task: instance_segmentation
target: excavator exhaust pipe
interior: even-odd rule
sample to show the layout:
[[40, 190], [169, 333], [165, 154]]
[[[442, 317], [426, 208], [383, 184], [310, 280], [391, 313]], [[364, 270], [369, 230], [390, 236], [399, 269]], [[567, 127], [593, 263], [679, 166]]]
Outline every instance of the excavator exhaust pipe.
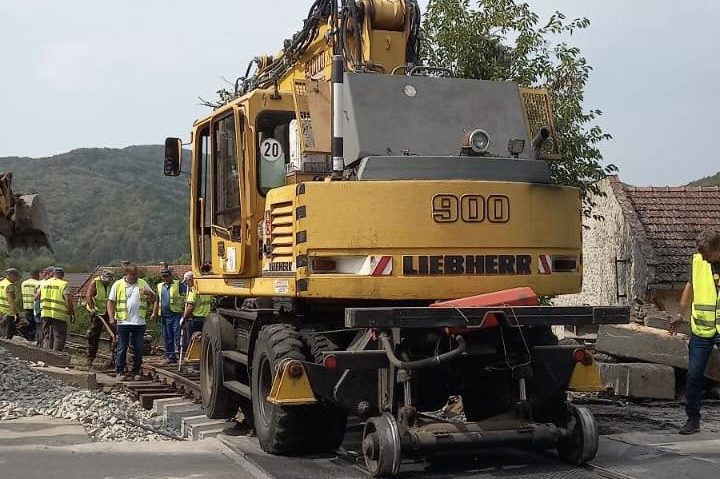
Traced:
[[44, 247], [51, 249], [47, 233], [47, 219], [45, 209], [39, 195], [33, 194], [29, 195], [19, 195], [14, 198], [14, 210], [9, 217], [0, 218], [0, 233], [6, 238], [7, 244], [9, 249], [20, 248], [39, 248]]

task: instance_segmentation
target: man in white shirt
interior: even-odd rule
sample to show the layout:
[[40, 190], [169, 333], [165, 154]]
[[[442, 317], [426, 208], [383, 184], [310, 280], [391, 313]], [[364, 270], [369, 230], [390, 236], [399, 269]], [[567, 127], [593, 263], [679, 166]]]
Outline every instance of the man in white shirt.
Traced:
[[156, 295], [144, 280], [138, 278], [138, 268], [134, 265], [130, 265], [125, 268], [125, 276], [114, 283], [108, 295], [107, 308], [111, 326], [117, 325], [118, 339], [116, 362], [116, 370], [118, 379], [123, 380], [131, 379], [125, 375], [126, 360], [128, 347], [132, 343], [134, 354], [132, 377], [136, 380], [141, 380], [140, 371], [142, 361], [144, 344], [145, 320], [150, 304], [156, 302]]

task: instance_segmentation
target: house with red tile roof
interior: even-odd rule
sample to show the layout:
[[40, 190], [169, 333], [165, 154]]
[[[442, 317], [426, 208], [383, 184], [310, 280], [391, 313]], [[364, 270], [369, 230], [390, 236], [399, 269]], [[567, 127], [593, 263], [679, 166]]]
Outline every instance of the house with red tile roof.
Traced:
[[691, 255], [696, 251], [696, 237], [705, 228], [720, 228], [720, 187], [638, 187], [622, 183], [617, 176], [610, 176], [598, 183], [602, 195], [595, 197], [596, 208], [594, 213], [603, 217], [584, 220], [586, 228], [583, 234], [583, 264], [584, 276], [582, 293], [559, 297], [557, 304], [629, 304], [636, 300], [652, 302], [661, 309], [672, 312], [676, 311], [684, 284], [689, 280]]

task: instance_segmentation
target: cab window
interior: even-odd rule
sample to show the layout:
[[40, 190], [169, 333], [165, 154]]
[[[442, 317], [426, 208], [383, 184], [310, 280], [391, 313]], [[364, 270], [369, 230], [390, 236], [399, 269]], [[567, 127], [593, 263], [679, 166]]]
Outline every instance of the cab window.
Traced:
[[232, 114], [215, 122], [213, 126], [213, 166], [215, 191], [214, 206], [214, 224], [228, 229], [241, 223], [240, 188], [240, 175], [237, 156], [238, 152], [237, 139], [234, 116]]
[[295, 112], [279, 111], [267, 111], [258, 115], [256, 125], [257, 134], [256, 151], [258, 178], [258, 189], [261, 195], [265, 196], [270, 189], [285, 185], [286, 166], [289, 162], [289, 124], [295, 117]]

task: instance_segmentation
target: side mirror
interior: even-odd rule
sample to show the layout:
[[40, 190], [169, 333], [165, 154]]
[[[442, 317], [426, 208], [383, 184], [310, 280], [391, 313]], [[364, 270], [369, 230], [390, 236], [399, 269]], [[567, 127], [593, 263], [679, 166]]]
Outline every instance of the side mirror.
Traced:
[[182, 156], [182, 140], [178, 138], [166, 138], [165, 145], [164, 176], [178, 176], [181, 174]]

